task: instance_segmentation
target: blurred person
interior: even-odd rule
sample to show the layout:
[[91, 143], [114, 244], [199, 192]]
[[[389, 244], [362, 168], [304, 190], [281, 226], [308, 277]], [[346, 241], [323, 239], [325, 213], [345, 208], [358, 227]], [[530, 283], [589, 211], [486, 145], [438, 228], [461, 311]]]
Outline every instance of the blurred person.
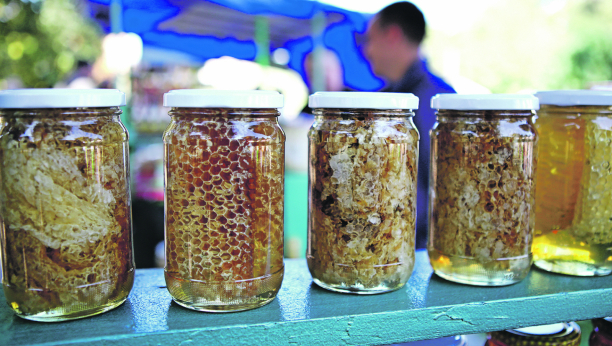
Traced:
[[385, 92], [391, 92], [412, 93], [419, 97], [419, 109], [415, 111], [414, 122], [420, 134], [419, 149], [417, 203], [417, 223], [416, 248], [422, 248], [426, 247], [428, 228], [428, 186], [430, 151], [430, 139], [429, 132], [432, 128], [436, 120], [435, 113], [430, 106], [431, 97], [439, 93], [455, 93], [454, 89], [441, 79], [430, 72], [425, 61], [420, 58], [420, 46], [426, 32], [426, 24], [423, 14], [413, 3], [403, 1], [389, 5], [376, 14], [370, 22], [366, 31], [367, 41], [365, 52], [374, 73], [387, 81], [388, 86], [380, 91]]

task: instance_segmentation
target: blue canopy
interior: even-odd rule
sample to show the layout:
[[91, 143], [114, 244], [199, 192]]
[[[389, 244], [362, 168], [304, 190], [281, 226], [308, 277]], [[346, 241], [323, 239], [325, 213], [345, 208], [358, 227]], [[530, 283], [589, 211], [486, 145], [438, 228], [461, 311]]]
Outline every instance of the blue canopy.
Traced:
[[[268, 22], [270, 50], [283, 47], [290, 51], [290, 59], [288, 66], [304, 76], [303, 59], [314, 47], [314, 40], [312, 32], [312, 18], [323, 15], [325, 26], [322, 36], [322, 44], [337, 54], [344, 69], [345, 86], [359, 90], [375, 90], [383, 87], [383, 82], [373, 75], [368, 64], [356, 42], [356, 38], [366, 30], [367, 20], [365, 15], [308, 0], [123, 0], [121, 6], [122, 31], [138, 33], [145, 45], [183, 52], [202, 62], [210, 58], [228, 56], [248, 60], [255, 60], [257, 53], [257, 46], [254, 39], [257, 16], [265, 16]], [[110, 31], [110, 10], [111, 0], [88, 0], [92, 15], [106, 31]]]

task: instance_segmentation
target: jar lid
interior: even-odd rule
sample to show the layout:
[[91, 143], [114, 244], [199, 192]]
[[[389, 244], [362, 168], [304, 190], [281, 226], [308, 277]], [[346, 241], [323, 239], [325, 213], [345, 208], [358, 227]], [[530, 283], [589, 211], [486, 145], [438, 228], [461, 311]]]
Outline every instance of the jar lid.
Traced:
[[275, 91], [247, 90], [222, 90], [200, 89], [181, 89], [179, 90], [172, 90], [164, 94], [163, 101], [163, 105], [169, 107], [202, 108], [279, 108], [283, 107], [284, 101], [283, 95]]
[[418, 109], [419, 98], [410, 93], [363, 92], [317, 92], [309, 96], [309, 108], [343, 108], [366, 109]]
[[47, 89], [40, 88], [38, 89], [22, 89], [6, 90], [0, 91], [0, 108], [11, 109], [52, 108], [71, 108], [94, 107], [113, 107], [124, 106], [126, 103], [125, 94], [119, 90], [113, 89], [59, 89], [61, 88]]
[[496, 332], [492, 332], [490, 336], [491, 340], [497, 340], [506, 345], [514, 345], [535, 346], [539, 345], [558, 346], [576, 346], [580, 345], [581, 335], [580, 327], [573, 321], [568, 323], [560, 323], [549, 325], [508, 330]]
[[578, 106], [582, 105], [593, 106], [608, 106], [612, 105], [612, 91], [596, 90], [557, 90], [553, 91], [544, 91], [538, 92], [534, 95], [539, 98], [540, 104], [562, 106]]
[[555, 324], [535, 326], [515, 329], [514, 330], [525, 334], [534, 335], [549, 335], [558, 333], [564, 330], [564, 323], [557, 323]]
[[539, 101], [535, 96], [526, 94], [437, 94], [431, 100], [431, 108], [436, 109], [461, 110], [539, 110]]

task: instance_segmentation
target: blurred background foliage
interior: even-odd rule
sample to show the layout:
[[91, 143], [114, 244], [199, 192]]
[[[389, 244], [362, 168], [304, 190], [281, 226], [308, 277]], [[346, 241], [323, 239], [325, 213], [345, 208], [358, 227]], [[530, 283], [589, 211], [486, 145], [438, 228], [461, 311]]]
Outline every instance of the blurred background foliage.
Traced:
[[[424, 53], [435, 71], [451, 82], [463, 79], [482, 86], [495, 93], [508, 93], [550, 89], [589, 88], [595, 83], [612, 80], [612, 0], [492, 0], [476, 9], [483, 14], [468, 20], [470, 25], [456, 25], [456, 30], [444, 31], [431, 27], [424, 43]], [[70, 76], [81, 62], [93, 63], [101, 54], [102, 31], [91, 18], [82, 0], [0, 0], [0, 89], [11, 87], [50, 87]], [[427, 17], [433, 18], [437, 13], [424, 11]], [[445, 11], [444, 6], [437, 6], [434, 10]]]
[[508, 93], [549, 89], [590, 88], [592, 83], [612, 80], [612, 0], [499, 0], [491, 4], [480, 18], [465, 31], [450, 34], [431, 30], [425, 43], [425, 51], [435, 69], [447, 77], [457, 74], [470, 79], [488, 88], [495, 93]]
[[71, 73], [77, 66], [79, 61], [93, 63], [101, 53], [101, 44], [102, 32], [98, 27], [89, 17], [85, 6], [80, 2], [68, 0], [0, 0], [0, 90], [12, 81], [16, 86], [33, 87], [51, 87]]

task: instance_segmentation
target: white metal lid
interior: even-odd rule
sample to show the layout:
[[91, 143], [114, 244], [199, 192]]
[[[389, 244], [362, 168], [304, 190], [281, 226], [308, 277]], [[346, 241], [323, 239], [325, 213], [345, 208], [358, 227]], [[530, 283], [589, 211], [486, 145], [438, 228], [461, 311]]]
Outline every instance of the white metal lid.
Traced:
[[164, 94], [163, 102], [164, 106], [171, 107], [210, 108], [282, 108], [284, 104], [284, 100], [283, 95], [275, 91], [247, 90], [222, 90], [200, 89], [181, 89], [179, 90], [172, 90]]
[[537, 335], [549, 335], [556, 334], [564, 330], [565, 326], [563, 323], [557, 323], [555, 324], [545, 325], [529, 327], [513, 329], [526, 334]]
[[431, 98], [431, 108], [436, 109], [461, 110], [539, 110], [539, 101], [535, 96], [526, 94], [438, 94]]
[[539, 98], [541, 104], [561, 106], [573, 106], [586, 105], [599, 106], [597, 105], [608, 106], [612, 105], [612, 91], [600, 90], [556, 90], [554, 91], [544, 91], [538, 92], [534, 95]]
[[62, 89], [58, 88], [52, 89], [41, 89], [22, 89], [6, 90], [0, 91], [0, 108], [20, 109], [37, 108], [71, 108], [94, 107], [111, 107], [124, 106], [126, 103], [125, 94], [119, 90], [113, 89]]
[[317, 92], [309, 96], [309, 107], [314, 108], [345, 108], [368, 109], [418, 109], [419, 98], [410, 93], [396, 93], [374, 92]]

